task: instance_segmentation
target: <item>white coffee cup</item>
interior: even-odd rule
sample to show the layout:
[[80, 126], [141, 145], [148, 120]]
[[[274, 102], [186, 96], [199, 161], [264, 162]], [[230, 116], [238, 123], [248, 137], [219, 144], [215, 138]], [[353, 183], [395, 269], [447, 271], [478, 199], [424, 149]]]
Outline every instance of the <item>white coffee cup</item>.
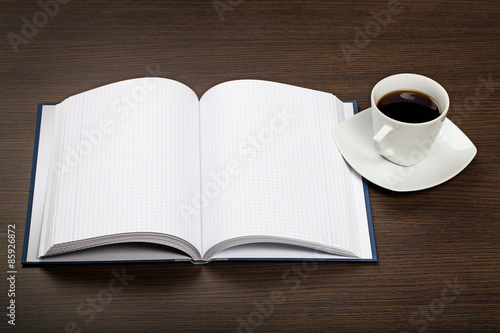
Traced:
[[[374, 136], [373, 141], [374, 146], [378, 153], [390, 161], [403, 166], [411, 166], [416, 164], [423, 160], [432, 150], [439, 133], [447, 114], [449, 107], [449, 97], [445, 89], [437, 82], [427, 77], [421, 75], [404, 73], [406, 74], [398, 74], [387, 77], [377, 83], [373, 88], [371, 94], [371, 104]], [[409, 123], [393, 119], [383, 113], [376, 107], [381, 98], [394, 91], [410, 91], [419, 92], [430, 97], [437, 103], [440, 110], [440, 116], [429, 121], [417, 123]]]

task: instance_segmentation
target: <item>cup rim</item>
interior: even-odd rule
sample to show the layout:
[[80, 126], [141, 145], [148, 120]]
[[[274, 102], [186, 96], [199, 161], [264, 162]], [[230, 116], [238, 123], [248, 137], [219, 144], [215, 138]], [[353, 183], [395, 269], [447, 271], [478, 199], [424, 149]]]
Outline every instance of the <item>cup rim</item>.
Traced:
[[[372, 106], [372, 111], [375, 110], [386, 119], [387, 119], [396, 123], [405, 125], [406, 126], [419, 126], [426, 125], [430, 124], [434, 122], [443, 121], [447, 114], [448, 113], [450, 101], [449, 96], [446, 90], [443, 86], [433, 79], [423, 75], [412, 73], [401, 73], [388, 76], [380, 80], [373, 86], [370, 97]], [[374, 94], [375, 88], [384, 81], [398, 76], [415, 76], [423, 78], [431, 81], [441, 88], [444, 93], [447, 103], [446, 108], [442, 110], [441, 114], [437, 117], [431, 120], [423, 122], [415, 123], [411, 123], [397, 120], [388, 116], [379, 110], [374, 100]], [[416, 89], [407, 89], [422, 93], [427, 95], [428, 94], [423, 92]], [[441, 109], [441, 105], [437, 104]], [[436, 99], [431, 96], [434, 100]]]

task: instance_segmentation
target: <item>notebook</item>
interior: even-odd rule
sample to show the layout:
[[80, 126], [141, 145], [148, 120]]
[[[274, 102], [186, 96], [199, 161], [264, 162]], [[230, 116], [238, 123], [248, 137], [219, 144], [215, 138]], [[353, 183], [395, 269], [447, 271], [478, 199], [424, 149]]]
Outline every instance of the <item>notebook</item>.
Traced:
[[362, 178], [345, 163], [331, 136], [332, 127], [358, 111], [356, 102], [343, 102], [330, 93], [279, 83], [259, 80], [237, 80], [222, 83], [211, 88], [199, 98], [193, 90], [180, 82], [163, 78], [138, 78], [114, 83], [75, 95], [58, 104], [39, 104], [30, 196], [22, 264], [134, 261], [186, 261], [204, 263], [215, 260], [332, 260], [377, 261], [367, 188]]

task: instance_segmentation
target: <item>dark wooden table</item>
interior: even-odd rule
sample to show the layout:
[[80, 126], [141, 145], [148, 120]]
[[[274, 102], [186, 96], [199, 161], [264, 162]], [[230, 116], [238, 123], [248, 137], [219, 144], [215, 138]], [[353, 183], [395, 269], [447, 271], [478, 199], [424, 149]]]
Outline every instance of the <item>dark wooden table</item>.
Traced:
[[[228, 332], [289, 331], [345, 332], [389, 331], [500, 331], [500, 172], [500, 3], [494, 0], [460, 1], [261, 1], [257, 0], [149, 1], [29, 1], [3, 0], [0, 5], [0, 102], [0, 276], [1, 331], [224, 331]], [[358, 100], [361, 109], [368, 107], [371, 87], [386, 75], [403, 72], [419, 73], [434, 78], [448, 90], [452, 106], [448, 116], [475, 142], [479, 154], [462, 173], [441, 186], [422, 191], [400, 194], [369, 185], [379, 263], [352, 263], [324, 262], [305, 265], [300, 262], [238, 262], [197, 265], [186, 263], [71, 265], [21, 268], [20, 260], [28, 199], [37, 102], [58, 102], [74, 94], [115, 81], [152, 75], [171, 78], [189, 85], [201, 96], [207, 89], [226, 80], [249, 78], [277, 81], [333, 93], [343, 100]], [[16, 327], [8, 325], [7, 232], [9, 223], [17, 226], [17, 250], [15, 294]], [[124, 270], [128, 278], [123, 289], [111, 294], [107, 290], [111, 278]], [[279, 302], [271, 303], [276, 293], [282, 295]]]

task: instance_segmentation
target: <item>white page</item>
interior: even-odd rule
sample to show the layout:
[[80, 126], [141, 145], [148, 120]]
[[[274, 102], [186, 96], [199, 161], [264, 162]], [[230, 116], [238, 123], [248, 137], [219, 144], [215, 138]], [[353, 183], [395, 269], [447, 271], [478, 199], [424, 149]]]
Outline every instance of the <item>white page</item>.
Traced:
[[[57, 106], [56, 116], [65, 130], [58, 135], [60, 146], [56, 146], [55, 161], [51, 166], [50, 197], [46, 205], [53, 204], [52, 216], [45, 209], [42, 237], [50, 232], [46, 222], [50, 217], [55, 222], [52, 243], [62, 243], [122, 233], [143, 232], [152, 232], [169, 234], [186, 240], [198, 247], [201, 242], [199, 215], [186, 218], [180, 207], [192, 197], [192, 188], [198, 188], [200, 183], [199, 156], [199, 104], [196, 94], [184, 85], [172, 80], [156, 78], [145, 78], [124, 81], [98, 88], [69, 98]], [[40, 253], [48, 249], [41, 243]], [[55, 175], [59, 175], [59, 183], [54, 183]]]
[[[275, 258], [290, 259], [335, 260], [353, 260], [352, 256], [341, 256], [315, 250], [310, 248], [272, 243], [261, 243], [257, 244], [248, 244], [229, 248], [215, 254], [212, 258], [219, 259], [235, 258], [246, 259], [254, 259], [258, 258], [263, 259]], [[367, 222], [368, 218], [363, 181], [361, 176], [349, 166], [350, 173], [350, 177], [354, 194], [353, 201], [354, 199], [358, 225], [357, 225], [359, 237], [359, 253], [356, 255], [361, 259], [374, 259], [374, 254], [372, 251], [372, 243], [369, 226]], [[353, 116], [354, 112], [353, 104], [349, 102], [343, 103], [345, 118]], [[354, 222], [350, 224], [356, 225]]]
[[309, 244], [330, 246], [358, 253], [359, 245], [357, 220], [350, 171], [337, 149], [331, 136], [331, 129], [344, 118], [342, 103], [331, 94], [272, 82], [249, 80], [222, 83], [208, 91], [201, 99], [200, 121], [201, 125], [202, 176], [201, 180], [204, 203], [202, 208], [203, 238], [202, 248], [204, 252], [219, 242], [233, 238], [241, 238], [242, 244], [256, 234], [270, 241], [279, 241], [284, 238], [300, 240]]

